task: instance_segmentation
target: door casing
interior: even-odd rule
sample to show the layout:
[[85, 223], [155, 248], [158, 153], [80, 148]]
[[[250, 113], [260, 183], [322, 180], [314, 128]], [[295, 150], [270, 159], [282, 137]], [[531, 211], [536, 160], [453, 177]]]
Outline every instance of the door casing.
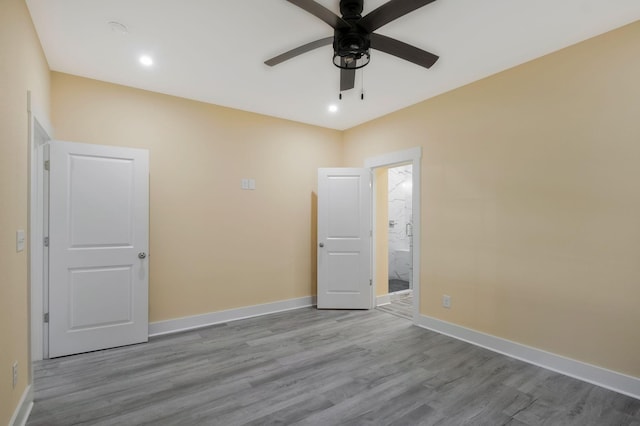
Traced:
[[41, 360], [45, 357], [45, 334], [43, 318], [44, 306], [46, 299], [44, 293], [45, 286], [44, 265], [44, 195], [45, 187], [44, 176], [45, 144], [51, 139], [52, 129], [44, 114], [35, 107], [32, 99], [31, 92], [27, 92], [29, 125], [29, 209], [28, 242], [29, 269], [30, 337], [30, 357], [32, 361]]
[[[421, 166], [422, 147], [416, 147], [410, 149], [393, 152], [374, 157], [366, 158], [364, 162], [365, 168], [369, 168], [372, 172], [375, 168], [392, 166], [400, 164], [412, 164], [412, 207], [413, 227], [412, 232], [414, 236], [413, 241], [412, 263], [413, 269], [412, 273], [413, 293], [413, 321], [415, 325], [419, 315], [420, 299], [420, 275], [421, 229], [421, 202], [420, 198]], [[378, 260], [376, 257], [376, 246], [377, 236], [375, 222], [376, 224], [376, 186], [380, 183], [373, 179], [372, 204], [372, 216], [373, 214], [372, 227], [373, 232], [371, 252], [372, 260], [371, 265], [375, 265]], [[375, 269], [372, 267], [373, 286], [372, 293], [372, 306], [376, 307], [376, 287], [389, 277], [377, 277]]]

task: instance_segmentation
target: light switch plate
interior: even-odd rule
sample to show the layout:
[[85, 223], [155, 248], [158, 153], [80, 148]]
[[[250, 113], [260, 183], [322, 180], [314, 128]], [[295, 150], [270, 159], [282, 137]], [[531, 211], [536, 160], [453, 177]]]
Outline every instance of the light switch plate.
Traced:
[[249, 188], [249, 179], [243, 178], [241, 181], [241, 189], [246, 190], [250, 189]]
[[255, 179], [249, 179], [249, 189], [251, 190], [255, 190], [256, 188], [256, 186]]
[[25, 247], [25, 231], [23, 230], [17, 230], [16, 233], [16, 251], [19, 252], [23, 251]]

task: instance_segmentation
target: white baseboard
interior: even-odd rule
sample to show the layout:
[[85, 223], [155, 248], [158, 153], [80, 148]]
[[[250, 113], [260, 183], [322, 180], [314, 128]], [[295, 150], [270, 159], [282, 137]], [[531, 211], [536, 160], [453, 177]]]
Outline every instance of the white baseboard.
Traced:
[[379, 306], [389, 304], [396, 299], [405, 297], [405, 296], [413, 293], [412, 288], [407, 290], [402, 290], [397, 292], [384, 294], [382, 295], [376, 296], [376, 306]]
[[383, 294], [385, 295], [376, 296], [376, 306], [379, 306], [389, 304], [391, 303], [391, 295], [389, 294]]
[[635, 398], [640, 400], [640, 378], [627, 375], [548, 352], [501, 338], [480, 332], [431, 317], [419, 315], [415, 324], [419, 326], [520, 360], [547, 369]]
[[156, 336], [190, 330], [221, 323], [243, 319], [295, 309], [312, 306], [316, 304], [316, 296], [309, 296], [300, 298], [292, 299], [270, 303], [250, 306], [227, 310], [162, 321], [149, 323], [149, 337]]
[[33, 390], [31, 385], [28, 385], [23, 393], [18, 405], [11, 418], [9, 422], [9, 426], [23, 426], [25, 425], [30, 414], [33, 406]]

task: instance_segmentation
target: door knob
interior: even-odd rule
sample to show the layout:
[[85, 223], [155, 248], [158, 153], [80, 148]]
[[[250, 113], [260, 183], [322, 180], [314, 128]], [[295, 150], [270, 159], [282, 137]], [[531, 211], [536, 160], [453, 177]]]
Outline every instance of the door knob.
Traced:
[[322, 243], [319, 243], [319, 247], [322, 247], [320, 248], [324, 247], [324, 243], [320, 242]]
[[141, 259], [145, 259], [146, 257], [146, 253], [144, 252], [139, 252], [138, 254], [138, 258]]

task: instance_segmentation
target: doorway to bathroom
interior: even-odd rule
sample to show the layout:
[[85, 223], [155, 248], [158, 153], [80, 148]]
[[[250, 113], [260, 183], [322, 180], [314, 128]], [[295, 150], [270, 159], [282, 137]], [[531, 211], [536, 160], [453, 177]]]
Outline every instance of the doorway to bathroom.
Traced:
[[[421, 289], [420, 272], [420, 235], [421, 224], [420, 203], [421, 163], [422, 151], [420, 146], [365, 159], [365, 167], [371, 170], [373, 179], [372, 238], [372, 291], [373, 304], [376, 308], [416, 322], [420, 314]], [[402, 195], [405, 212], [407, 205], [411, 207], [409, 218], [410, 227], [406, 225], [407, 221], [394, 223], [394, 231], [402, 230], [418, 237], [404, 240], [410, 243], [408, 253], [408, 274], [403, 281], [408, 283], [408, 289], [389, 292], [389, 277], [396, 278], [389, 271], [389, 203], [389, 170], [405, 165], [410, 165], [410, 169], [405, 169], [405, 178], [398, 186], [407, 192]]]
[[387, 179], [388, 201], [387, 205], [388, 217], [388, 293], [396, 295], [410, 294], [413, 288], [412, 282], [413, 270], [412, 260], [413, 242], [413, 215], [412, 184], [413, 180], [411, 164], [388, 167]]

